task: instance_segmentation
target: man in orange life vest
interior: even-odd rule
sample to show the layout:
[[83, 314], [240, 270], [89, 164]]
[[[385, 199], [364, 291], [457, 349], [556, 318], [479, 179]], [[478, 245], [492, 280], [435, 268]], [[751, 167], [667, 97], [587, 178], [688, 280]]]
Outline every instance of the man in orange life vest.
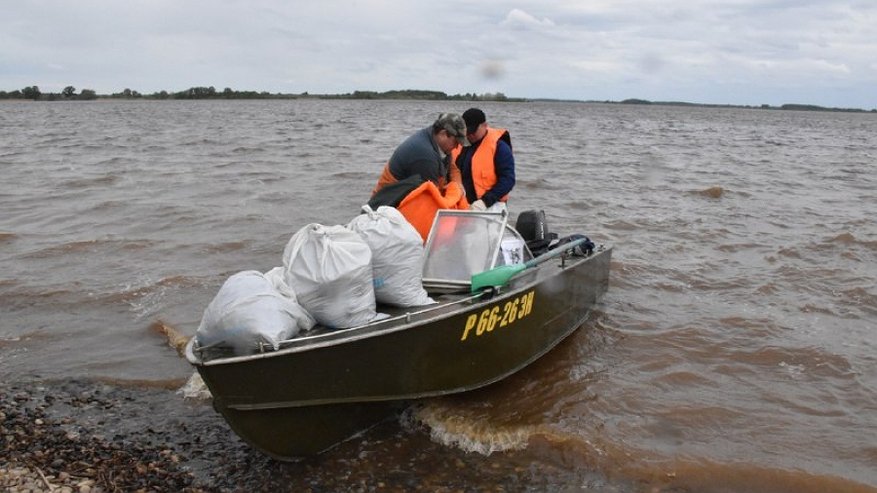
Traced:
[[470, 108], [463, 113], [463, 118], [466, 123], [466, 136], [471, 145], [465, 148], [456, 148], [452, 154], [452, 159], [461, 172], [463, 185], [471, 210], [485, 210], [498, 202], [506, 202], [509, 194], [515, 184], [515, 166], [510, 137], [508, 130], [488, 127], [484, 112], [477, 108]]
[[431, 126], [420, 130], [409, 137], [398, 146], [385, 166], [376, 186], [372, 192], [372, 196], [388, 185], [418, 176], [424, 181], [432, 181], [443, 194], [450, 183], [462, 186], [459, 171], [452, 163], [450, 157], [454, 149], [470, 145], [465, 136], [466, 128], [464, 120], [456, 113], [442, 113]]

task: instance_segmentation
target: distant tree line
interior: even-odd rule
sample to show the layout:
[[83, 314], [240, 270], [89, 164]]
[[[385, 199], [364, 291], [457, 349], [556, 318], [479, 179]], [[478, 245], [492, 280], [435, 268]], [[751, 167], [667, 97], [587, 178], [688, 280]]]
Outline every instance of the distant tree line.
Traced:
[[435, 100], [439, 101], [450, 100], [473, 101], [525, 101], [525, 99], [519, 98], [508, 98], [502, 92], [480, 94], [470, 93], [453, 95], [449, 95], [440, 91], [418, 90], [392, 90], [383, 92], [367, 91], [354, 91], [353, 93], [334, 95], [323, 95], [318, 97], [324, 98], [339, 99], [396, 99]]
[[372, 99], [456, 101], [493, 101], [506, 102], [545, 101], [639, 105], [654, 105], [720, 108], [741, 108], [777, 110], [853, 112], [868, 112], [877, 113], [877, 109], [866, 110], [853, 108], [834, 108], [803, 104], [786, 104], [775, 106], [765, 104], [757, 106], [722, 104], [709, 104], [673, 101], [651, 101], [643, 99], [627, 99], [620, 101], [596, 101], [508, 98], [501, 92], [480, 94], [472, 93], [449, 95], [440, 91], [420, 90], [360, 91], [342, 94], [310, 94], [306, 92], [298, 94], [288, 94], [251, 91], [238, 91], [227, 87], [220, 92], [213, 87], [193, 87], [179, 92], [169, 92], [164, 90], [150, 94], [142, 94], [138, 91], [127, 88], [120, 92], [102, 96], [91, 89], [82, 89], [77, 95], [75, 87], [67, 86], [59, 93], [42, 93], [36, 85], [8, 92], [0, 90], [0, 100], [9, 99], [44, 101], [63, 101], [109, 99], [184, 100], [237, 99]]
[[126, 88], [122, 91], [118, 93], [114, 93], [108, 96], [99, 96], [103, 98], [118, 99], [155, 99], [159, 100], [176, 99], [190, 100], [195, 99], [290, 99], [297, 98], [297, 95], [272, 94], [267, 92], [245, 91], [237, 91], [230, 88], [226, 88], [220, 92], [216, 90], [214, 86], [204, 87], [192, 87], [183, 91], [175, 92], [169, 92], [165, 90], [145, 95], [137, 91]]
[[267, 92], [245, 91], [236, 91], [226, 87], [221, 93], [213, 87], [193, 87], [183, 91], [172, 93], [161, 91], [145, 95], [135, 90], [127, 88], [120, 92], [107, 95], [100, 95], [91, 89], [83, 89], [77, 94], [75, 87], [67, 86], [59, 93], [44, 93], [36, 86], [30, 86], [19, 90], [9, 91], [0, 91], [0, 99], [13, 99], [43, 101], [114, 99], [255, 99], [296, 98], [301, 96], [293, 95], [271, 94]]
[[141, 99], [164, 100], [172, 99], [187, 100], [216, 99], [298, 99], [302, 98], [323, 99], [405, 99], [428, 100], [501, 101], [524, 101], [524, 99], [509, 98], [501, 93], [450, 95], [440, 91], [418, 90], [394, 90], [382, 92], [370, 91], [357, 91], [345, 94], [310, 94], [306, 92], [299, 94], [287, 94], [251, 91], [238, 91], [227, 87], [220, 92], [213, 87], [192, 87], [183, 91], [175, 92], [161, 91], [146, 95], [126, 87], [122, 92], [100, 95], [90, 89], [84, 89], [77, 95], [74, 86], [68, 86], [60, 93], [42, 93], [36, 85], [12, 92], [0, 91], [0, 99], [16, 99], [40, 101], [109, 99]]
[[[727, 104], [711, 104], [671, 101], [652, 101], [641, 99], [626, 99], [616, 104], [643, 105], [685, 106], [698, 107], [721, 108], [744, 108], [755, 109], [778, 110], [803, 111], [819, 111], [842, 112], [868, 112], [869, 110], [850, 108], [839, 108], [825, 107], [816, 105], [798, 104], [785, 104], [778, 106], [772, 106], [767, 104], [763, 104], [759, 106], [733, 105]], [[616, 103], [612, 101], [603, 101], [603, 103]], [[877, 109], [873, 109], [869, 112], [877, 112]]]
[[82, 89], [79, 94], [76, 94], [76, 89], [72, 86], [67, 86], [59, 93], [43, 93], [36, 85], [9, 92], [5, 91], [0, 91], [0, 99], [18, 99], [39, 101], [42, 100], [48, 101], [65, 100], [94, 100], [99, 97], [95, 91], [90, 89]]

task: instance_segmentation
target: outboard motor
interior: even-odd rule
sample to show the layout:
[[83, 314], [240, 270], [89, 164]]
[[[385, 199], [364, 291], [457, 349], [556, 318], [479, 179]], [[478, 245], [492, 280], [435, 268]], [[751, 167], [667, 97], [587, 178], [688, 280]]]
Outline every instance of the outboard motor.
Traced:
[[545, 240], [548, 236], [548, 231], [544, 210], [528, 210], [520, 213], [516, 221], [515, 228], [527, 242], [538, 240]]
[[515, 228], [527, 243], [528, 248], [534, 256], [538, 256], [548, 251], [553, 241], [557, 240], [557, 235], [548, 231], [544, 210], [528, 210], [520, 213], [516, 221]]

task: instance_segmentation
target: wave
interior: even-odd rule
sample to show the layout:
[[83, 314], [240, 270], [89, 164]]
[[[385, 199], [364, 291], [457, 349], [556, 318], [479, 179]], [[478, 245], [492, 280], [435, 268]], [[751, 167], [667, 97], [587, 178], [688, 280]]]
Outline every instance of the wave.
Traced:
[[127, 206], [128, 204], [121, 200], [108, 200], [99, 203], [95, 205], [91, 208], [89, 212], [96, 213], [101, 213], [115, 210], [120, 209]]
[[154, 295], [165, 293], [169, 288], [180, 289], [200, 287], [205, 286], [205, 280], [200, 277], [194, 277], [178, 275], [176, 276], [164, 277], [157, 281], [138, 287], [127, 287], [122, 291], [109, 294], [98, 298], [98, 301], [108, 303], [125, 302], [130, 303]]
[[698, 195], [715, 199], [721, 198], [724, 195], [725, 191], [722, 186], [714, 186], [709, 188], [695, 192]]
[[745, 463], [720, 463], [704, 459], [679, 458], [665, 461], [629, 461], [611, 468], [613, 473], [639, 484], [647, 484], [658, 488], [662, 491], [696, 491], [702, 493], [746, 492], [753, 493], [820, 493], [824, 492], [875, 493], [877, 489], [868, 485], [834, 475], [813, 473], [801, 470], [774, 468]]
[[635, 231], [641, 228], [637, 224], [622, 220], [607, 222], [603, 223], [603, 225], [606, 228], [611, 230], [630, 231]]
[[153, 245], [153, 241], [147, 240], [91, 239], [93, 240], [86, 240], [74, 241], [52, 246], [22, 255], [23, 259], [43, 259], [71, 254], [84, 253], [92, 253], [100, 249], [107, 247], [115, 248], [120, 250], [133, 251], [141, 250]]
[[22, 342], [23, 338], [27, 337], [23, 335], [17, 336], [13, 336], [0, 336], [0, 350], [9, 347], [14, 346]]
[[43, 307], [47, 310], [79, 310], [86, 307], [95, 308], [117, 306], [121, 304], [129, 305], [140, 319], [162, 308], [166, 301], [176, 293], [193, 289], [199, 289], [215, 284], [212, 280], [207, 278], [183, 276], [171, 276], [154, 281], [147, 281], [142, 285], [126, 284], [114, 287], [83, 287], [83, 283], [77, 282], [40, 286], [20, 286], [18, 282], [3, 282], [0, 287], [10, 287], [6, 292], [0, 292], [0, 305], [13, 309], [31, 310], [35, 307]]
[[783, 257], [797, 259], [802, 259], [802, 255], [796, 248], [792, 247], [785, 247], [778, 249], [777, 254]]
[[376, 182], [376, 175], [372, 173], [349, 171], [347, 172], [336, 172], [331, 175], [332, 178], [341, 178], [353, 180], [361, 180], [365, 183], [374, 178]]
[[265, 152], [265, 148], [256, 147], [252, 147], [240, 146], [236, 147], [229, 152], [232, 154], [247, 154], [249, 155], [255, 153], [260, 153]]
[[160, 320], [158, 320], [150, 325], [150, 330], [166, 337], [168, 345], [176, 350], [181, 357], [184, 353], [185, 347], [188, 342], [190, 337], [183, 334], [178, 330]]
[[500, 427], [492, 426], [485, 420], [469, 420], [462, 417], [452, 408], [443, 406], [434, 401], [413, 406], [402, 415], [403, 426], [411, 428], [414, 423], [420, 423], [428, 428], [432, 440], [449, 447], [456, 447], [467, 452], [473, 452], [488, 456], [495, 452], [518, 450], [525, 448], [530, 438], [535, 432], [535, 427], [524, 426], [510, 427]]
[[677, 459], [666, 464], [661, 469], [659, 465], [650, 465], [634, 472], [644, 480], [656, 484], [661, 484], [670, 490], [696, 491], [706, 493], [734, 491], [782, 493], [820, 493], [824, 492], [875, 493], [877, 488], [834, 475], [811, 473], [801, 470], [773, 468], [743, 463], [718, 463], [706, 460], [684, 459]]
[[814, 493], [828, 491], [841, 491], [853, 493], [877, 493], [877, 488], [839, 476], [738, 462], [723, 463], [704, 458], [670, 457], [655, 452], [638, 449], [628, 444], [616, 443], [602, 436], [586, 437], [556, 429], [546, 424], [496, 427], [482, 420], [467, 420], [453, 410], [434, 403], [412, 407], [403, 414], [403, 426], [410, 427], [419, 423], [427, 427], [432, 441], [471, 453], [477, 453], [488, 456], [495, 452], [519, 451], [531, 457], [530, 462], [543, 462], [566, 469], [595, 471], [619, 484], [639, 485], [637, 491], [694, 491], [705, 493], [736, 491], [780, 493]]
[[108, 174], [103, 176], [92, 178], [85, 178], [69, 180], [63, 183], [62, 182], [62, 187], [77, 189], [81, 189], [95, 187], [103, 187], [115, 184], [122, 178], [120, 176], [113, 174]]
[[100, 166], [113, 165], [124, 163], [129, 161], [129, 158], [115, 156], [107, 159], [101, 160], [96, 164]]
[[817, 313], [827, 315], [832, 315], [836, 316], [836, 313], [830, 309], [822, 306], [818, 306], [812, 303], [808, 303], [798, 308], [803, 313]]
[[859, 307], [873, 314], [877, 313], [877, 295], [868, 291], [868, 289], [861, 287], [856, 287], [841, 292], [841, 299], [845, 304]]
[[49, 341], [52, 337], [50, 334], [44, 331], [34, 331], [32, 332], [26, 332], [16, 335], [4, 335], [0, 336], [0, 348], [9, 347], [27, 343], [33, 341]]
[[778, 293], [782, 290], [778, 285], [772, 282], [767, 282], [767, 283], [759, 287], [756, 291], [757, 294], [762, 295], [773, 295]]
[[823, 243], [831, 245], [836, 244], [847, 246], [855, 245], [859, 246], [863, 246], [872, 251], [877, 252], [877, 241], [858, 240], [852, 233], [846, 232], [833, 237], [826, 239]]
[[[29, 289], [20, 287], [9, 293], [5, 294], [0, 294], [0, 301], [4, 306], [13, 307], [28, 307], [38, 304], [42, 304], [50, 302], [57, 303], [75, 303], [81, 300], [81, 292], [74, 285], [73, 289], [63, 289], [55, 287], [48, 287], [41, 289]], [[0, 287], [13, 286], [18, 283], [12, 282], [3, 282]]]
[[586, 211], [597, 204], [583, 200], [573, 200], [560, 204], [563, 210], [576, 211]]
[[731, 243], [717, 246], [715, 249], [722, 252], [730, 253], [754, 249], [762, 248], [766, 245], [759, 243]]
[[205, 253], [222, 253], [242, 250], [250, 246], [253, 242], [249, 240], [242, 240], [240, 241], [236, 241], [213, 244], [206, 245], [201, 248]]
[[516, 183], [516, 190], [519, 190], [528, 192], [537, 192], [545, 190], [564, 190], [566, 193], [569, 190], [565, 183], [563, 186], [555, 184], [544, 178], [539, 178], [523, 182]]
[[814, 378], [837, 378], [850, 379], [855, 376], [852, 365], [846, 357], [818, 347], [790, 347], [766, 346], [753, 351], [738, 350], [734, 351], [727, 351], [729, 359], [737, 363], [746, 363], [748, 367], [787, 368], [796, 368], [809, 374]]
[[221, 141], [211, 138], [201, 138], [199, 139], [182, 142], [176, 145], [187, 147], [196, 146], [211, 146], [209, 147], [217, 146], [221, 146], [226, 144], [226, 142]]
[[212, 399], [212, 395], [199, 373], [195, 371], [183, 386], [177, 389], [176, 393], [183, 396], [184, 399], [201, 401], [204, 400]]
[[724, 328], [729, 328], [744, 329], [748, 331], [762, 329], [771, 325], [772, 321], [766, 318], [754, 318], [738, 316], [733, 316], [729, 317], [725, 317], [718, 320]]

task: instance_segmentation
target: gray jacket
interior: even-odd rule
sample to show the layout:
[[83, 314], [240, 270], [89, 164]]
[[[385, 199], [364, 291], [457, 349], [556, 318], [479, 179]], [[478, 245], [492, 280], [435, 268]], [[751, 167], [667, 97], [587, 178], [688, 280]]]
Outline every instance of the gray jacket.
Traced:
[[439, 184], [439, 179], [443, 177], [446, 184], [449, 180], [449, 157], [443, 155], [433, 137], [431, 126], [420, 130], [409, 137], [396, 148], [389, 161], [389, 168], [392, 175], [398, 180], [403, 180], [414, 175], [419, 175], [424, 179]]

